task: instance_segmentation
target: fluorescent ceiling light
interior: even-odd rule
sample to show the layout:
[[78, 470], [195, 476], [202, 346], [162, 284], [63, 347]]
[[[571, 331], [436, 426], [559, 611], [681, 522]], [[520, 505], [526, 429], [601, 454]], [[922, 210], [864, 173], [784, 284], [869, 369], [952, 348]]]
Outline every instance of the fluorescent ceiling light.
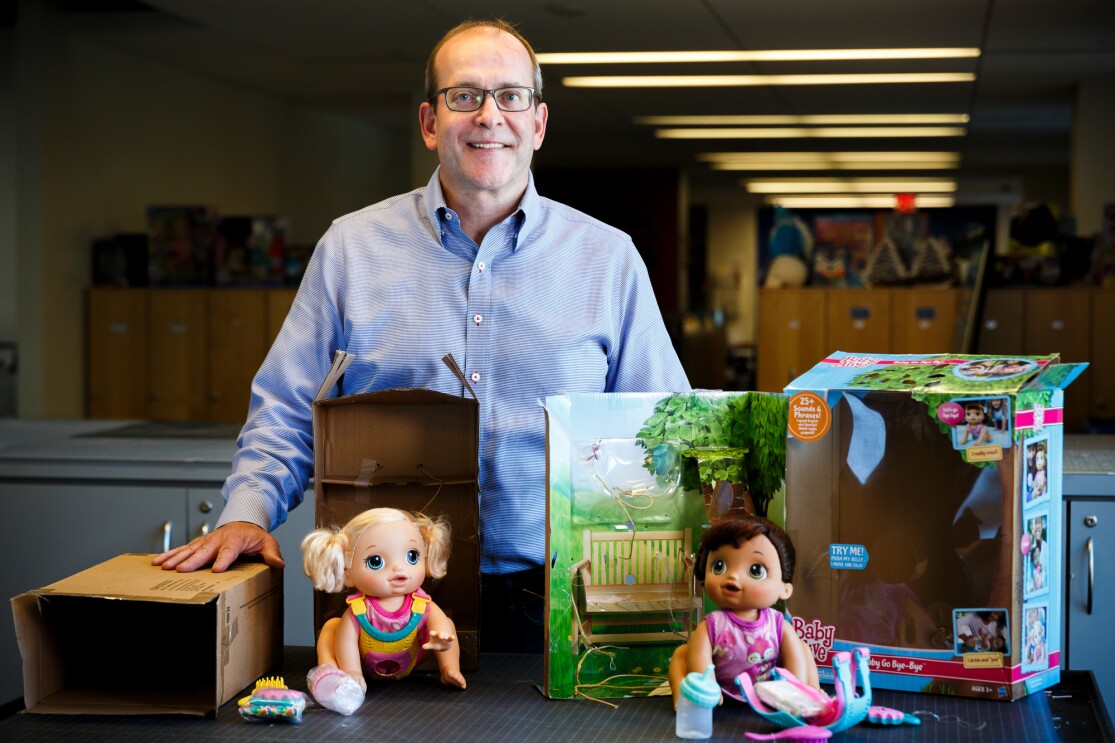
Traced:
[[949, 170], [958, 168], [958, 162], [913, 162], [858, 161], [832, 162], [827, 163], [818, 161], [806, 162], [796, 162], [760, 161], [756, 162], [734, 161], [725, 161], [710, 163], [710, 170], [727, 171], [850, 171], [898, 170], [905, 171], [930, 170]]
[[[779, 205], [790, 209], [805, 208], [892, 208], [896, 206], [895, 194], [878, 194], [880, 195], [822, 196], [769, 196], [764, 199], [764, 203]], [[950, 196], [916, 196], [915, 205], [920, 208], [945, 208], [954, 206], [956, 200]]]
[[827, 162], [860, 161], [894, 161], [951, 162], [959, 160], [959, 153], [946, 151], [866, 151], [860, 152], [833, 151], [829, 152], [724, 152], [702, 153], [697, 156], [698, 160], [710, 162], [742, 160], [757, 161], [806, 161]]
[[673, 75], [643, 76], [574, 76], [563, 78], [561, 83], [568, 87], [600, 88], [697, 87], [775, 86], [833, 85], [842, 84], [892, 84], [970, 82], [976, 79], [975, 73], [880, 73], [876, 74], [809, 74], [787, 75]]
[[657, 138], [668, 139], [741, 139], [838, 138], [955, 137], [966, 135], [967, 131], [965, 127], [826, 127], [798, 128], [783, 127], [779, 128], [700, 128], [658, 129], [654, 133]]
[[958, 189], [955, 180], [942, 178], [930, 179], [896, 178], [811, 179], [802, 179], [756, 180], [747, 180], [743, 182], [746, 190], [752, 193], [775, 194], [868, 194], [891, 193], [953, 193]]
[[793, 125], [804, 126], [827, 125], [918, 125], [941, 124], [967, 124], [971, 118], [966, 114], [841, 114], [837, 115], [754, 115], [690, 116], [640, 116], [633, 119], [635, 124], [659, 126], [780, 126]]
[[886, 60], [911, 59], [975, 58], [980, 56], [979, 48], [913, 48], [893, 49], [844, 49], [721, 51], [660, 51], [626, 52], [542, 53], [536, 55], [540, 63], [545, 64], [684, 63], [816, 61], [835, 60]]

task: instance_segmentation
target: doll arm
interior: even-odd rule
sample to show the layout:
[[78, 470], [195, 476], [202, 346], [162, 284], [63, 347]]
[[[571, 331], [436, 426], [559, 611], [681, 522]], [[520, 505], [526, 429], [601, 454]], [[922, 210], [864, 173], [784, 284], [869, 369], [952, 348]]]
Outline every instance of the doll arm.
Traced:
[[429, 632], [429, 640], [422, 646], [424, 650], [444, 651], [450, 649], [456, 640], [454, 624], [436, 604], [430, 602], [427, 607], [428, 616], [427, 625]]
[[687, 644], [686, 658], [687, 664], [686, 673], [693, 672], [703, 673], [710, 664], [714, 664], [711, 641], [708, 633], [706, 621], [702, 620], [692, 634]]
[[346, 610], [340, 621], [336, 633], [335, 646], [335, 655], [339, 667], [359, 682], [366, 689], [360, 657], [359, 646], [359, 634], [350, 610]]
[[816, 663], [807, 645], [803, 642], [789, 622], [783, 619], [780, 657], [782, 667], [788, 670], [797, 678], [815, 688], [820, 689], [819, 676]]

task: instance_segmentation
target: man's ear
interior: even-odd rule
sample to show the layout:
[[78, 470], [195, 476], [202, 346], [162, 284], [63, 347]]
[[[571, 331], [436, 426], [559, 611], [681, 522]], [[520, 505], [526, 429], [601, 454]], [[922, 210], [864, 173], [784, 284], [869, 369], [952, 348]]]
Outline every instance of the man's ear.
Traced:
[[540, 148], [545, 135], [546, 127], [548, 119], [548, 106], [544, 103], [539, 103], [536, 107], [534, 118], [534, 141], [533, 146], [535, 151]]
[[421, 133], [425, 144], [428, 149], [432, 151], [436, 151], [437, 147], [436, 124], [437, 126], [437, 112], [435, 106], [427, 102], [420, 103], [419, 114], [419, 120]]

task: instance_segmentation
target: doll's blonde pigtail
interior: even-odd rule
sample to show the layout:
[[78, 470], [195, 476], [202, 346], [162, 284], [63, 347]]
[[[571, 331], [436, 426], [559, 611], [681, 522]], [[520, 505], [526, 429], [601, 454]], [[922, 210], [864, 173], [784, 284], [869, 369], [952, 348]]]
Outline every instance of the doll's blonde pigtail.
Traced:
[[345, 589], [345, 564], [349, 540], [347, 534], [334, 528], [319, 528], [309, 533], [302, 541], [303, 562], [305, 573], [310, 579], [315, 589], [331, 593], [339, 592]]
[[443, 517], [432, 519], [422, 514], [414, 514], [413, 519], [426, 545], [426, 571], [428, 576], [437, 579], [443, 578], [447, 571], [447, 567], [451, 546], [451, 532], [449, 522]]

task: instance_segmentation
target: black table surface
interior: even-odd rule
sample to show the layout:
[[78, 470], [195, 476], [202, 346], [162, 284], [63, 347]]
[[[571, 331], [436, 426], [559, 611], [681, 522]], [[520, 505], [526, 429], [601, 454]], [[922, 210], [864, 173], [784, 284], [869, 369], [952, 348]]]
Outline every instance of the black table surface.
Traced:
[[[85, 743], [128, 741], [279, 741], [419, 743], [426, 741], [674, 741], [674, 715], [669, 697], [612, 700], [617, 708], [587, 700], [547, 700], [537, 688], [542, 676], [542, 658], [534, 655], [482, 655], [480, 670], [467, 675], [469, 689], [461, 691], [442, 686], [434, 676], [419, 674], [399, 683], [373, 684], [364, 705], [351, 717], [344, 717], [309, 703], [300, 724], [246, 721], [238, 715], [235, 700], [223, 706], [216, 718], [177, 716], [120, 716], [14, 714], [0, 721], [0, 739], [6, 743], [63, 739]], [[1012, 703], [875, 690], [873, 702], [919, 715], [921, 726], [875, 726], [864, 723], [832, 738], [837, 741], [1109, 741], [1111, 724], [1089, 672], [1066, 672], [1060, 685]], [[713, 740], [745, 741], [745, 731], [772, 732], [778, 730], [744, 705], [730, 700], [715, 712]], [[305, 674], [314, 663], [313, 648], [287, 647], [281, 672], [290, 688], [305, 690]]]

